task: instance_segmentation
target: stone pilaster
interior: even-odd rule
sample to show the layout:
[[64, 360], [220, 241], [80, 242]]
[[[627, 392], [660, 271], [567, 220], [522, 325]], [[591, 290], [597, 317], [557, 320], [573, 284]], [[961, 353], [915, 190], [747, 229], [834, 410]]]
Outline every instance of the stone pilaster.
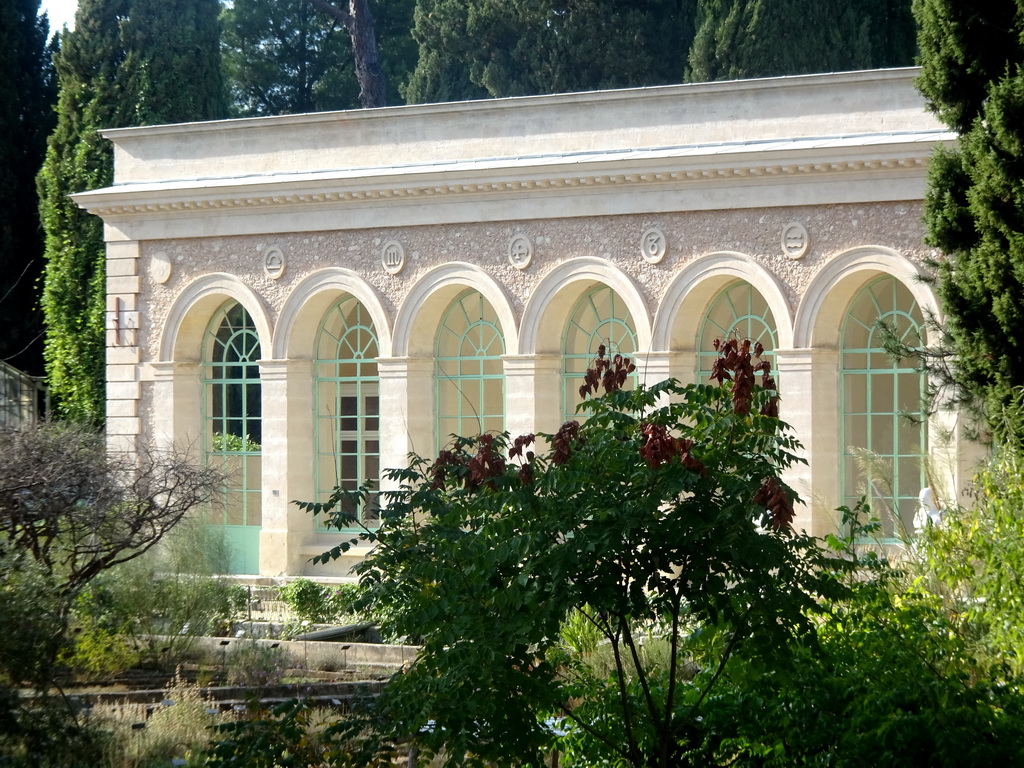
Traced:
[[434, 364], [431, 358], [407, 358], [378, 358], [378, 368], [381, 418], [380, 429], [380, 458], [382, 470], [407, 466], [409, 452], [415, 452], [428, 457], [435, 452], [435, 409], [433, 379]]
[[[202, 394], [201, 365], [196, 362], [156, 362], [149, 365], [153, 380], [148, 384], [152, 389], [152, 402], [158, 405], [153, 408], [153, 418], [149, 428], [149, 433], [155, 444], [161, 446], [185, 452], [198, 458], [202, 458]], [[108, 383], [108, 401], [112, 394]]]
[[801, 455], [808, 464], [797, 463], [785, 473], [784, 479], [803, 499], [804, 504], [797, 508], [796, 526], [817, 537], [835, 531], [837, 520], [834, 510], [840, 502], [841, 450], [840, 444], [839, 355], [835, 349], [776, 349], [776, 358], [781, 400], [780, 417], [792, 427], [803, 448]]
[[302, 573], [306, 558], [301, 549], [313, 533], [314, 518], [290, 502], [294, 499], [314, 501], [313, 472], [314, 453], [312, 417], [313, 398], [312, 363], [307, 360], [286, 361], [262, 360], [260, 366], [262, 393], [262, 529], [260, 535], [260, 574], [267, 576]]
[[139, 370], [140, 357], [139, 342], [140, 315], [138, 301], [140, 282], [138, 266], [140, 246], [136, 241], [107, 242], [106, 251], [107, 282], [105, 323], [106, 331], [106, 433], [111, 449], [132, 450], [136, 448], [141, 431], [139, 404], [141, 394]]

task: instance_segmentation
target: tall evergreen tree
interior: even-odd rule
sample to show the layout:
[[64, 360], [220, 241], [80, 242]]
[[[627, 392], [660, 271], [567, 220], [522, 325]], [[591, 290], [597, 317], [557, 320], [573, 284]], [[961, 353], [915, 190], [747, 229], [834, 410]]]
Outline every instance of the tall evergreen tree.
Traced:
[[122, 25], [121, 43], [126, 56], [118, 78], [124, 84], [118, 111], [118, 121], [123, 125], [145, 125], [185, 122], [224, 117], [227, 113], [220, 52], [219, 0], [194, 0], [171, 2], [164, 0], [132, 0], [129, 15]]
[[686, 52], [693, 37], [695, 22], [695, 0], [417, 0], [414, 33], [420, 47], [419, 61], [403, 94], [409, 102], [419, 102], [523, 95], [673, 83], [682, 81]]
[[42, 375], [42, 321], [34, 286], [42, 270], [42, 244], [34, 179], [42, 163], [46, 147], [46, 138], [53, 126], [53, 103], [55, 96], [51, 54], [47, 44], [48, 24], [46, 17], [38, 17], [40, 0], [0, 0], [0, 326], [0, 359], [36, 375]]
[[698, 0], [700, 22], [689, 60], [689, 80], [700, 81], [798, 74], [911, 65], [915, 50], [915, 29], [910, 0], [852, 0], [848, 3], [818, 2], [811, 0]]
[[352, 71], [352, 57], [347, 34], [338, 22], [314, 8], [310, 0], [237, 0], [223, 11], [223, 57], [232, 113], [241, 116], [252, 116], [301, 113], [344, 108], [356, 104], [357, 88]]
[[[223, 13], [223, 55], [232, 113], [239, 116], [287, 114], [360, 107], [360, 91], [351, 34], [340, 20], [310, 0], [236, 0]], [[415, 61], [416, 50], [411, 33], [414, 0], [380, 0], [369, 3], [379, 61], [387, 88], [386, 102], [393, 103], [399, 100], [397, 85], [405, 80]]]
[[223, 117], [225, 111], [220, 74], [216, 0], [192, 0], [167, 4], [167, 11], [151, 0], [80, 0], [75, 30], [62, 32], [55, 61], [59, 88], [57, 125], [48, 142], [45, 162], [38, 178], [41, 217], [46, 237], [46, 263], [42, 302], [47, 330], [45, 354], [49, 385], [58, 413], [67, 418], [100, 424], [104, 417], [105, 342], [104, 337], [105, 291], [104, 244], [101, 220], [80, 210], [67, 196], [76, 192], [108, 185], [112, 182], [112, 151], [99, 132], [110, 127]]
[[958, 149], [937, 151], [930, 165], [925, 210], [929, 241], [946, 255], [938, 264], [938, 288], [955, 359], [953, 378], [963, 399], [982, 406], [997, 439], [1024, 441], [1024, 411], [1021, 407], [1024, 383], [1024, 3], [1016, 0], [914, 0], [914, 12], [920, 24], [921, 74], [917, 83], [939, 118], [961, 135]]

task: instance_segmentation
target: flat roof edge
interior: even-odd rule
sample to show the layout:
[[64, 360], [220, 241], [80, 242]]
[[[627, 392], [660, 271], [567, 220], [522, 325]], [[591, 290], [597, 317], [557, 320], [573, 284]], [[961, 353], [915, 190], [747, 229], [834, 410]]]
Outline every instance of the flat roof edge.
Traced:
[[198, 133], [245, 127], [266, 127], [275, 125], [331, 123], [372, 120], [399, 115], [408, 116], [481, 111], [504, 110], [520, 106], [558, 106], [562, 104], [587, 102], [594, 103], [678, 97], [693, 93], [764, 91], [785, 88], [903, 80], [911, 82], [920, 71], [919, 67], [896, 68], [780, 76], [774, 77], [675, 84], [622, 89], [614, 89], [462, 101], [390, 106], [378, 108], [230, 119], [105, 129], [100, 132], [107, 139], [138, 138], [177, 133]]

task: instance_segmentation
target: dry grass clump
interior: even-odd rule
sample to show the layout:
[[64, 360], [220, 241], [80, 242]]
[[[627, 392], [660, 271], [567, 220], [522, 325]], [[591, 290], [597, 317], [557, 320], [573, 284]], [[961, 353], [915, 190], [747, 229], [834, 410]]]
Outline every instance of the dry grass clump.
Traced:
[[209, 728], [231, 720], [230, 714], [221, 713], [212, 701], [204, 697], [199, 686], [182, 679], [179, 669], [167, 688], [164, 702], [149, 714], [147, 705], [135, 704], [93, 712], [94, 725], [109, 730], [112, 735], [102, 768], [146, 768], [158, 766], [200, 766], [203, 758], [198, 754], [209, 742], [213, 733]]

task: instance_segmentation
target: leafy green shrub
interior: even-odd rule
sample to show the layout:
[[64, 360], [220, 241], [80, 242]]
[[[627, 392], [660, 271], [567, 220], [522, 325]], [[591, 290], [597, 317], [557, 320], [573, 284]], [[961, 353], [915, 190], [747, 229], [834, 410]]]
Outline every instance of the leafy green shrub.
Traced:
[[262, 448], [260, 444], [247, 435], [245, 437], [218, 432], [214, 432], [212, 436], [212, 450], [216, 452], [260, 452]]
[[199, 521], [188, 520], [173, 532], [167, 545], [133, 561], [111, 569], [95, 579], [74, 604], [74, 612], [80, 625], [99, 627], [112, 635], [120, 635], [149, 662], [172, 666], [183, 658], [197, 636], [224, 634], [232, 619], [243, 615], [248, 597], [247, 590], [233, 581], [215, 576], [214, 568], [223, 563], [222, 538]]
[[0, 572], [3, 576], [0, 586], [0, 626], [6, 628], [6, 634], [0, 646], [0, 683], [18, 687], [24, 683], [43, 684], [50, 674], [49, 658], [55, 658], [65, 643], [63, 632], [65, 619], [53, 575], [25, 552], [3, 546], [4, 542], [0, 535]]
[[945, 510], [942, 525], [928, 527], [919, 538], [917, 550], [923, 565], [921, 576], [945, 597], [948, 611], [966, 621], [964, 632], [974, 638], [973, 652], [1014, 677], [1024, 676], [1024, 523], [1024, 458], [1018, 450], [1005, 446], [977, 473], [971, 486], [972, 504]]
[[343, 585], [336, 587], [327, 587], [300, 576], [279, 589], [279, 597], [299, 619], [315, 623], [331, 623], [347, 613], [351, 613], [358, 594], [358, 585]]
[[[385, 473], [397, 490], [385, 493], [381, 528], [362, 535], [376, 544], [370, 556], [356, 567], [364, 593], [357, 601], [385, 611], [397, 634], [423, 633], [424, 643], [411, 667], [388, 684], [377, 703], [370, 731], [382, 735], [381, 745], [413, 734], [423, 756], [447, 754], [450, 764], [504, 762], [512, 754], [524, 764], [539, 764], [556, 739], [549, 718], [572, 720], [582, 756], [577, 765], [685, 766], [685, 753], [700, 742], [701, 709], [731, 658], [741, 656], [771, 671], [783, 667], [800, 638], [813, 634], [822, 603], [847, 591], [839, 576], [850, 564], [792, 528], [794, 494], [781, 477], [797, 459], [798, 443], [779, 421], [767, 365], [754, 345], [731, 339], [721, 345], [714, 369], [721, 386], [666, 383], [627, 391], [608, 386], [627, 379], [633, 363], [602, 349], [581, 390], [592, 392], [602, 381], [609, 392], [585, 403], [586, 421], [570, 421], [542, 439], [549, 451], [534, 450], [536, 435], [458, 438], [434, 459], [414, 457], [410, 467]], [[599, 676], [586, 662], [566, 663], [560, 629], [574, 610], [586, 613], [611, 661], [611, 673]], [[365, 488], [358, 495], [340, 491], [327, 502], [299, 505], [345, 531], [357, 520], [358, 505], [376, 503], [376, 489]], [[695, 627], [705, 632], [703, 667], [712, 672], [695, 682]], [[351, 537], [314, 560], [338, 558], [351, 546]], [[756, 387], [756, 372], [763, 373], [764, 391]]]
[[[1017, 684], [1006, 685], [977, 663], [958, 616], [947, 609], [941, 596], [924, 588], [923, 580], [909, 581], [904, 574], [870, 552], [858, 558], [853, 543], [863, 532], [854, 521], [849, 539], [830, 538], [831, 543], [859, 566], [848, 580], [850, 591], [843, 599], [826, 601], [816, 635], [795, 645], [791, 665], [772, 671], [738, 657], [724, 670], [719, 687], [704, 705], [701, 746], [690, 753], [691, 764], [794, 767], [816, 765], [850, 768], [861, 766], [975, 766], [1024, 764], [1024, 696]], [[707, 669], [697, 679], [713, 674]]]
[[361, 592], [358, 584], [354, 583], [350, 584], [342, 584], [331, 588], [331, 593], [330, 600], [336, 611], [338, 616], [355, 613], [357, 600], [359, 599]]
[[142, 656], [124, 634], [112, 632], [94, 621], [88, 621], [76, 627], [72, 651], [63, 657], [62, 661], [92, 680], [113, 676], [138, 664]]
[[[285, 766], [296, 768], [335, 766], [348, 768], [364, 764], [366, 755], [360, 753], [353, 742], [353, 729], [336, 721], [337, 712], [315, 708], [310, 700], [289, 700], [276, 705], [267, 710], [257, 710], [252, 718], [223, 723], [217, 727], [216, 741], [206, 750], [206, 766], [221, 768], [279, 768]], [[389, 758], [372, 764], [380, 767], [397, 765], [398, 750], [393, 749]]]

